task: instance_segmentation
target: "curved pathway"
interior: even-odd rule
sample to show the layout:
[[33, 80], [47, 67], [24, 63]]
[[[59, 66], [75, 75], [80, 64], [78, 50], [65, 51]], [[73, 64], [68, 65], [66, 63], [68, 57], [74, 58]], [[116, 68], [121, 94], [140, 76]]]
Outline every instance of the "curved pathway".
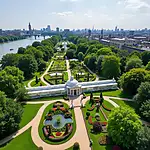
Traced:
[[51, 85], [45, 81], [44, 78], [45, 75], [49, 73], [48, 72], [50, 68], [53, 63], [53, 61], [51, 61], [48, 67], [44, 73], [43, 75], [42, 73], [42, 77], [41, 75], [40, 80], [47, 86]]
[[[44, 111], [48, 105], [55, 102], [57, 100], [49, 101], [30, 102], [25, 102], [28, 104], [37, 104], [44, 103], [44, 104], [39, 110], [37, 114], [34, 118], [34, 119], [30, 121], [27, 125], [13, 134], [0, 141], [0, 145], [1, 145], [20, 135], [21, 134], [31, 127], [32, 127], [31, 132], [31, 136], [33, 141], [37, 147], [38, 147], [42, 146], [44, 150], [63, 150], [68, 148], [72, 146], [75, 142], [79, 142], [81, 150], [91, 150], [91, 148], [89, 146], [89, 140], [88, 135], [85, 124], [81, 109], [80, 110], [81, 102], [81, 96], [77, 97], [79, 98], [75, 98], [69, 101], [59, 100], [69, 105], [70, 107], [73, 103], [74, 107], [74, 110], [76, 122], [76, 131], [74, 135], [70, 140], [63, 144], [57, 145], [51, 145], [44, 142], [40, 137], [38, 131], [39, 124]], [[104, 99], [111, 103], [114, 107], [119, 107], [116, 103], [109, 99], [112, 98], [120, 100], [126, 100], [131, 101], [131, 99], [127, 99], [121, 98], [104, 96]], [[83, 106], [84, 106], [87, 101], [88, 101], [90, 97], [88, 96], [87, 98], [82, 100]], [[150, 125], [150, 123], [141, 121], [147, 125]]]
[[[45, 75], [49, 73], [48, 72], [53, 62], [52, 60], [51, 62], [45, 72], [44, 72], [40, 78], [41, 81], [47, 86], [51, 85], [45, 81], [44, 78]], [[28, 87], [31, 88], [32, 87], [31, 84], [34, 80], [35, 82], [35, 79], [33, 79], [28, 82]]]
[[34, 80], [35, 82], [35, 79], [33, 79], [28, 82], [28, 87], [31, 88], [32, 87], [31, 84]]

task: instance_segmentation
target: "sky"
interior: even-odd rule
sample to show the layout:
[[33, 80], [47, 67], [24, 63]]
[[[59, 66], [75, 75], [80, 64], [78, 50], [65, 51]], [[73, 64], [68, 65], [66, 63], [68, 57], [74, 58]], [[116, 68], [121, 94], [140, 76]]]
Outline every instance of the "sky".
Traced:
[[85, 29], [83, 28], [92, 29], [93, 27], [96, 29], [114, 29], [116, 25], [120, 28], [129, 29], [150, 28], [150, 0], [0, 0], [0, 29], [28, 29], [28, 24], [30, 21], [32, 28], [39, 29], [46, 27], [49, 24], [53, 30], [57, 27], [62, 29], [66, 28], [73, 29]]

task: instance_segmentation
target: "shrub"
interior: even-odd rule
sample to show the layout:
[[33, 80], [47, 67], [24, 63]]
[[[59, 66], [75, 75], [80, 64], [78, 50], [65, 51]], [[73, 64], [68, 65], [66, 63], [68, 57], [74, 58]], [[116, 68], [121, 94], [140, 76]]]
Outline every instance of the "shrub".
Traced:
[[110, 138], [106, 135], [102, 136], [101, 136], [99, 140], [99, 144], [103, 145], [110, 144]]
[[100, 122], [94, 122], [93, 124], [93, 128], [94, 132], [101, 132], [102, 130], [102, 126]]
[[73, 146], [73, 150], [78, 150], [79, 148], [79, 143], [77, 142], [75, 142]]
[[86, 116], [89, 117], [90, 115], [90, 113], [88, 112], [86, 112]]

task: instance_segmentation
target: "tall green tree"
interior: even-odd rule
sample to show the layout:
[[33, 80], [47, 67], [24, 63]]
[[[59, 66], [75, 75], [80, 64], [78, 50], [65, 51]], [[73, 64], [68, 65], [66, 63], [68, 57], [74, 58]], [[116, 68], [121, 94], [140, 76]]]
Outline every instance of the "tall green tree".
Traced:
[[120, 83], [120, 87], [122, 88], [125, 93], [129, 93], [134, 95], [135, 94], [137, 93], [137, 90], [142, 82], [145, 82], [145, 78], [147, 74], [147, 70], [146, 72], [144, 69], [136, 68], [138, 69], [133, 69], [128, 72], [124, 73], [120, 78], [119, 83]]
[[81, 62], [83, 60], [84, 56], [82, 52], [79, 52], [78, 55], [78, 60]]
[[3, 56], [1, 62], [2, 66], [0, 66], [4, 69], [6, 66], [17, 66], [19, 59], [20, 58], [18, 54], [7, 54]]
[[114, 56], [105, 56], [102, 62], [102, 72], [104, 76], [105, 77], [109, 79], [112, 79], [113, 77], [116, 78], [120, 75], [120, 61], [118, 57]]
[[97, 56], [102, 55], [112, 55], [113, 54], [111, 48], [107, 47], [103, 48], [102, 48], [97, 51]]
[[18, 103], [10, 99], [7, 99], [5, 94], [4, 93], [0, 91], [0, 140], [4, 138], [17, 130], [19, 126], [19, 122], [20, 123], [23, 111], [22, 106]]
[[137, 58], [132, 57], [132, 58], [129, 59], [126, 64], [125, 70], [128, 71], [134, 68], [142, 68], [142, 60], [137, 57]]
[[13, 67], [8, 66], [8, 68], [7, 66], [4, 70], [0, 71], [0, 90], [5, 92], [9, 98], [15, 98], [15, 93], [19, 88], [23, 87], [23, 82], [24, 78], [23, 76], [23, 72], [18, 69], [19, 68]]
[[20, 54], [24, 54], [26, 50], [25, 48], [21, 47], [19, 47], [18, 50], [18, 52], [16, 53]]
[[140, 130], [138, 132], [136, 138], [136, 142], [135, 146], [136, 150], [149, 150], [150, 148], [150, 128], [145, 126], [146, 127], [144, 127]]
[[77, 54], [80, 52], [82, 52], [84, 55], [88, 49], [88, 45], [85, 43], [80, 43], [77, 48]]
[[150, 62], [149, 60], [148, 64], [147, 64], [145, 69], [149, 71], [150, 71]]
[[142, 54], [142, 60], [144, 65], [148, 65], [147, 64], [150, 60], [150, 51], [144, 51]]
[[25, 78], [29, 78], [33, 76], [36, 71], [38, 70], [38, 66], [37, 62], [33, 56], [31, 55], [25, 54], [27, 55], [23, 55], [20, 59], [18, 65], [19, 69], [23, 71], [24, 73]]
[[137, 133], [142, 127], [142, 124], [140, 120], [139, 121], [139, 116], [131, 109], [127, 107], [120, 107], [112, 110], [109, 116], [108, 121], [108, 125], [107, 129], [109, 136], [111, 136], [113, 141], [118, 145], [120, 145], [124, 147], [124, 148], [131, 149], [135, 146]]

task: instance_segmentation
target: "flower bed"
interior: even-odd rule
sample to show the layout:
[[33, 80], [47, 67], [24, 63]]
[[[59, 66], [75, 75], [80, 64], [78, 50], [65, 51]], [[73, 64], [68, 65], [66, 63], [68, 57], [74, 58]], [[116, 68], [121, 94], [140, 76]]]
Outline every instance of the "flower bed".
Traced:
[[99, 140], [99, 144], [102, 145], [110, 144], [111, 142], [110, 138], [106, 135], [102, 136], [101, 136]]
[[93, 111], [95, 107], [95, 105], [92, 105], [92, 107], [86, 110], [90, 111]]
[[92, 125], [93, 125], [92, 118], [92, 116], [89, 116], [88, 121], [89, 124]]
[[102, 106], [105, 110], [110, 111], [112, 110], [108, 108], [107, 108], [103, 103]]

